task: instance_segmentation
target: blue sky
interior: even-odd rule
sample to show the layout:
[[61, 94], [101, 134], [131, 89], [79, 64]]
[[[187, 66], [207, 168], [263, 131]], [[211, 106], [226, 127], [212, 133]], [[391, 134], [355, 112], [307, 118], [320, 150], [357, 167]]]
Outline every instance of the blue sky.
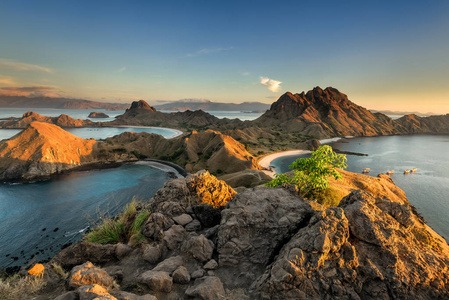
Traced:
[[351, 100], [368, 108], [381, 109], [414, 110], [424, 112], [449, 113], [449, 1], [195, 1], [16, 1], [2, 0], [0, 7], [0, 93], [76, 97], [96, 100], [129, 102], [136, 99], [144, 99], [153, 104], [158, 100], [175, 100], [183, 98], [203, 98], [223, 102], [259, 101], [271, 103], [286, 91], [297, 92], [306, 91], [316, 86], [332, 86], [347, 94]]

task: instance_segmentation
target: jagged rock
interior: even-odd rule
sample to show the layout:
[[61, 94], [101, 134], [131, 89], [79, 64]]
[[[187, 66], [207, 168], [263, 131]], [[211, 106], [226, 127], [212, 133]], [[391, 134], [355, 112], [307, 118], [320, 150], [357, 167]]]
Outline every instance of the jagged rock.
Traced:
[[78, 292], [74, 291], [70, 291], [70, 292], [65, 293], [61, 295], [60, 295], [53, 300], [79, 300], [79, 296]]
[[210, 300], [215, 300], [224, 299], [226, 295], [224, 289], [223, 285], [221, 281], [218, 277], [212, 276], [209, 276], [201, 278], [195, 280], [194, 285], [188, 288], [185, 293], [187, 296], [197, 298], [195, 299]]
[[153, 267], [153, 271], [164, 271], [170, 274], [170, 275], [177, 269], [181, 266], [184, 266], [184, 259], [180, 256], [176, 256], [166, 259], [158, 264], [154, 269]]
[[119, 300], [159, 300], [154, 296], [149, 294], [143, 295], [137, 295], [132, 293], [121, 291], [114, 293], [111, 294], [114, 296]]
[[[339, 207], [326, 209], [312, 217], [307, 227], [300, 229], [282, 249], [272, 265], [256, 284], [262, 299], [285, 299], [293, 297], [308, 299], [327, 299], [442, 299], [448, 295], [449, 276], [446, 271], [449, 264], [447, 244], [436, 236], [423, 224], [400, 203], [391, 201], [385, 198], [376, 198], [368, 192], [354, 191], [342, 200]], [[427, 232], [427, 239], [423, 240], [418, 233]]]
[[151, 210], [157, 212], [162, 212], [169, 216], [177, 216], [183, 213], [187, 207], [191, 207], [205, 203], [217, 207], [227, 204], [234, 196], [237, 193], [223, 181], [219, 180], [207, 171], [202, 171], [180, 179], [173, 179], [165, 183], [163, 188], [157, 191], [154, 197], [150, 201], [149, 205]]
[[159, 247], [155, 247], [152, 246], [148, 247], [144, 250], [142, 257], [142, 258], [152, 264], [154, 264], [158, 262], [161, 258], [162, 255], [161, 250]]
[[193, 220], [193, 221], [185, 226], [185, 228], [186, 230], [191, 232], [194, 231], [194, 232], [196, 231], [200, 231], [201, 229], [201, 225], [200, 221], [196, 220]]
[[116, 245], [115, 253], [117, 258], [120, 260], [127, 256], [128, 255], [133, 251], [133, 248], [127, 245], [120, 243]]
[[172, 219], [168, 218], [162, 213], [152, 213], [142, 227], [142, 234], [148, 238], [153, 239], [157, 241], [162, 240], [164, 236], [164, 231], [170, 228], [174, 223]]
[[221, 220], [221, 214], [220, 210], [208, 204], [201, 204], [192, 207], [194, 213], [196, 217], [200, 222], [203, 227], [208, 228], [220, 224]]
[[198, 235], [194, 233], [190, 233], [181, 250], [190, 255], [201, 262], [205, 262], [211, 259], [214, 248], [214, 243], [203, 236], [205, 235]]
[[100, 264], [108, 262], [112, 262], [117, 260], [115, 255], [116, 249], [116, 245], [102, 245], [93, 243], [85, 242], [79, 242], [81, 243], [74, 244], [64, 249], [55, 256], [51, 261], [60, 265], [64, 268], [71, 268], [77, 265], [83, 264], [84, 262], [89, 261], [96, 264]]
[[178, 224], [184, 226], [191, 222], [194, 219], [188, 214], [184, 214], [174, 217], [173, 218], [174, 221]]
[[106, 289], [99, 285], [95, 284], [93, 285], [87, 285], [79, 287], [77, 290], [79, 297], [80, 300], [92, 300], [96, 299], [101, 300], [116, 300], [118, 299], [114, 297], [108, 293]]
[[140, 282], [147, 285], [150, 289], [156, 292], [160, 291], [163, 292], [169, 293], [172, 289], [173, 281], [168, 272], [162, 271], [157, 271], [149, 270], [151, 271], [147, 271], [140, 275], [139, 279], [139, 283]]
[[222, 221], [218, 231], [218, 244], [217, 248], [219, 255], [220, 275], [229, 287], [242, 287], [249, 286], [260, 275], [264, 272], [265, 268], [277, 253], [278, 249], [301, 227], [306, 225], [314, 211], [306, 201], [284, 189], [256, 188], [247, 190], [238, 194], [222, 213]]
[[112, 287], [114, 283], [112, 278], [104, 271], [96, 267], [90, 262], [87, 262], [79, 266], [73, 268], [68, 279], [68, 289], [75, 289], [82, 286], [89, 285], [99, 285], [103, 287], [108, 288]]
[[218, 267], [218, 263], [213, 259], [209, 261], [204, 265], [204, 269], [207, 270], [213, 270], [217, 268]]
[[172, 275], [174, 283], [185, 284], [189, 283], [191, 278], [189, 273], [187, 269], [183, 266], [180, 266], [174, 271]]
[[186, 231], [183, 226], [179, 225], [173, 225], [168, 230], [164, 232], [164, 236], [163, 241], [169, 250], [174, 250], [178, 248], [184, 240], [187, 234]]

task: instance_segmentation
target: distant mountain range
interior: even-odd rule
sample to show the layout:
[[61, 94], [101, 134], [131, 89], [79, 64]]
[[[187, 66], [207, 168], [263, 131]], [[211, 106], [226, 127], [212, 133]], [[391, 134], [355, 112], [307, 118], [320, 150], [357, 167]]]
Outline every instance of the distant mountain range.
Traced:
[[425, 113], [406, 111], [401, 111], [383, 110], [369, 110], [373, 113], [380, 113], [391, 116], [392, 115], [404, 116], [407, 115], [415, 115], [423, 117], [425, 116], [429, 116], [436, 115], [435, 113], [429, 112]]
[[270, 104], [266, 104], [261, 102], [253, 102], [233, 103], [213, 102], [209, 100], [205, 99], [183, 99], [159, 105], [154, 106], [157, 110], [180, 111], [193, 110], [214, 111], [229, 111], [258, 112], [263, 112], [270, 108]]
[[79, 99], [62, 98], [40, 97], [11, 96], [10, 96], [0, 96], [0, 108], [43, 108], [66, 109], [95, 109], [118, 110], [124, 110], [128, 108], [130, 104], [114, 103], [108, 103]]

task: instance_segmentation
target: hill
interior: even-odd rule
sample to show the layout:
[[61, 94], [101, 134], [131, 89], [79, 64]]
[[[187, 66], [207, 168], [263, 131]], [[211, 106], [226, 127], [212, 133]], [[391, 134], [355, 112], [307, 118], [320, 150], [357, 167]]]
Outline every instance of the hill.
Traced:
[[125, 110], [128, 106], [128, 104], [116, 103], [109, 103], [93, 101], [81, 99], [60, 98], [46, 97], [36, 97], [14, 96], [8, 96], [0, 95], [0, 108], [44, 108], [67, 109], [96, 109], [119, 110]]
[[94, 161], [93, 150], [96, 142], [93, 140], [85, 140], [65, 131], [58, 126], [46, 123], [38, 122], [32, 122], [25, 130], [0, 144], [0, 180], [31, 180], [35, 178], [43, 177], [78, 167], [85, 163]]
[[57, 117], [49, 117], [43, 116], [37, 113], [32, 112], [28, 112], [23, 114], [22, 118], [18, 119], [11, 119], [0, 121], [0, 128], [17, 129], [21, 129], [25, 128], [33, 122], [35, 121], [57, 125], [58, 126], [67, 128], [78, 127], [94, 126], [96, 124], [89, 120], [75, 119], [67, 115], [63, 114]]

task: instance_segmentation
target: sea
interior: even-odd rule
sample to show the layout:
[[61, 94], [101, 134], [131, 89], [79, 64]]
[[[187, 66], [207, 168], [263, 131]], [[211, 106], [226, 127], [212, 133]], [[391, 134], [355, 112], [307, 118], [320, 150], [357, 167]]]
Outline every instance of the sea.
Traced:
[[[449, 135], [408, 135], [406, 136], [392, 136], [345, 138], [329, 143], [332, 147], [340, 150], [368, 154], [368, 156], [347, 155], [348, 161], [348, 171], [359, 173], [365, 168], [371, 168], [369, 176], [377, 176], [377, 174], [384, 173], [390, 170], [396, 171], [391, 177], [397, 186], [404, 190], [409, 201], [425, 219], [427, 224], [448, 240], [449, 234]], [[298, 158], [311, 156], [309, 154], [281, 157], [272, 161], [271, 165], [275, 167], [276, 172], [281, 173], [289, 171], [289, 165]], [[408, 170], [417, 167], [417, 173], [404, 174], [404, 170]]]
[[[51, 180], [20, 184], [0, 184], [0, 268], [6, 268], [22, 266], [35, 262], [47, 260], [60, 251], [64, 246], [80, 240], [88, 229], [94, 227], [104, 216], [113, 216], [122, 211], [123, 207], [134, 198], [142, 200], [151, 198], [160, 187], [170, 178], [166, 171], [148, 165], [132, 164], [126, 164], [117, 168], [70, 173]], [[80, 128], [66, 129], [72, 133], [83, 138], [103, 139], [126, 131], [158, 133], [167, 138], [175, 137], [179, 132], [169, 128], [141, 127], [105, 127], [103, 128]], [[28, 111], [33, 111], [45, 116], [55, 117], [65, 114], [77, 119], [86, 119], [91, 110], [45, 109], [2, 109], [0, 111], [0, 119], [12, 117], [18, 118]], [[240, 118], [245, 121], [255, 119], [262, 114], [237, 112], [215, 111], [210, 113], [220, 118]], [[9, 138], [22, 131], [16, 129], [0, 129], [0, 140]], [[110, 121], [125, 111], [96, 110], [110, 115], [109, 119], [90, 119], [94, 121]]]

